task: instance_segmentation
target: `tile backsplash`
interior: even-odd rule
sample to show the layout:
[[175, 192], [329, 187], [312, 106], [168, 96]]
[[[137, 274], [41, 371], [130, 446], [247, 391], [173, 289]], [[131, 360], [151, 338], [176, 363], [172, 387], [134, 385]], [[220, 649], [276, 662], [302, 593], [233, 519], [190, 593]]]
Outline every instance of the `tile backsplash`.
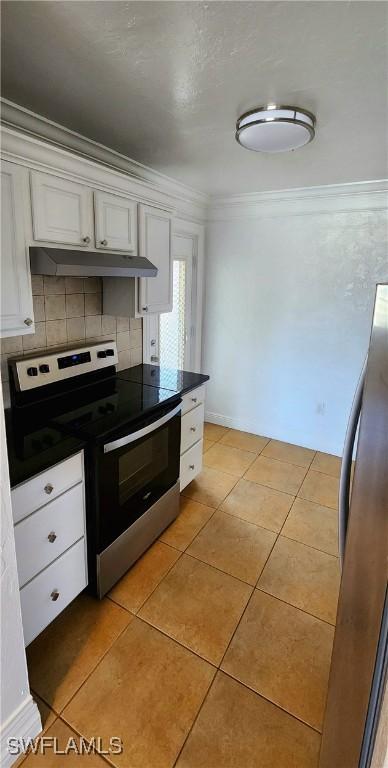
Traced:
[[7, 338], [1, 340], [1, 372], [5, 405], [9, 404], [7, 361], [9, 357], [31, 353], [56, 345], [115, 339], [117, 343], [119, 363], [119, 370], [142, 363], [142, 319], [116, 317], [102, 314], [102, 278], [53, 277], [34, 275], [32, 279], [35, 327], [35, 334]]

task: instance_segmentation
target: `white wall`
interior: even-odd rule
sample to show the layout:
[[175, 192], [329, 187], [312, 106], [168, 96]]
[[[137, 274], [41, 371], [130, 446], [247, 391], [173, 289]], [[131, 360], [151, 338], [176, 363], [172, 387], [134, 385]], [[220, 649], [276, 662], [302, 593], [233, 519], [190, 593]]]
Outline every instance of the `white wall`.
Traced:
[[8, 753], [7, 738], [33, 738], [41, 731], [41, 723], [39, 713], [36, 705], [31, 698], [28, 678], [22, 625], [12, 516], [4, 424], [3, 397], [0, 383], [0, 448], [1, 470], [1, 518], [0, 574], [1, 590], [0, 594], [1, 656], [1, 684], [0, 715], [1, 737], [0, 765], [6, 768], [16, 759]]
[[207, 390], [207, 420], [332, 453], [341, 454], [347, 419], [357, 379], [367, 350], [376, 281], [388, 281], [388, 269], [386, 196], [384, 190], [354, 185], [344, 188], [314, 189], [287, 195], [257, 197], [252, 201], [246, 196], [221, 204], [212, 211], [217, 220], [209, 223], [207, 237], [206, 291], [203, 371], [211, 375]]

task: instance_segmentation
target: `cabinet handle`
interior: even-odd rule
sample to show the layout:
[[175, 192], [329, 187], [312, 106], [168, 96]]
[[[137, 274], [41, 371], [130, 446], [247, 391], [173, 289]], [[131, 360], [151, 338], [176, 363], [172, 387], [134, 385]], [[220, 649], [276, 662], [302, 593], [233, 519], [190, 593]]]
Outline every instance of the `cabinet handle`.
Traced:
[[148, 312], [148, 306], [143, 306], [142, 309], [142, 311], [147, 312]]
[[190, 426], [190, 431], [195, 432], [196, 432], [196, 428], [197, 427], [193, 426], [191, 428]]
[[155, 362], [155, 363], [159, 361], [159, 357], [156, 355], [151, 355], [150, 360], [152, 361], [150, 362]]
[[100, 241], [100, 243], [102, 246], [106, 246], [108, 245], [108, 241], [105, 239], [104, 239]]
[[24, 324], [29, 327], [33, 324], [33, 320], [31, 318], [27, 318], [24, 320]]
[[52, 601], [56, 601], [59, 597], [59, 591], [57, 590], [53, 590], [50, 596]]
[[194, 464], [190, 464], [189, 467], [190, 470], [194, 470], [195, 469], [195, 465]]
[[57, 535], [54, 533], [56, 532], [50, 532], [47, 538], [50, 543], [54, 543], [55, 539], [56, 541]]
[[82, 239], [83, 242], [87, 244], [88, 244], [92, 241], [91, 240], [90, 236], [84, 236]]
[[51, 494], [54, 489], [53, 485], [50, 483], [48, 483], [44, 488], [44, 490], [48, 495]]
[[197, 397], [192, 397], [191, 400], [192, 398], [192, 402], [196, 403], [197, 401]]

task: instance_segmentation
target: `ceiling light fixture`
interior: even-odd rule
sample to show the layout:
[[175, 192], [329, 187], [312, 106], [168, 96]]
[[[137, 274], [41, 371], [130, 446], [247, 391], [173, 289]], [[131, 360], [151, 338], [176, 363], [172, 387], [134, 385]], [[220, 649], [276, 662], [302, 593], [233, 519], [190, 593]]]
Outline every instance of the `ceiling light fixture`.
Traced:
[[274, 104], [267, 104], [244, 113], [237, 121], [235, 138], [240, 145], [250, 150], [270, 153], [283, 152], [296, 149], [310, 142], [314, 138], [316, 119], [312, 113], [304, 109], [292, 106], [282, 106]]

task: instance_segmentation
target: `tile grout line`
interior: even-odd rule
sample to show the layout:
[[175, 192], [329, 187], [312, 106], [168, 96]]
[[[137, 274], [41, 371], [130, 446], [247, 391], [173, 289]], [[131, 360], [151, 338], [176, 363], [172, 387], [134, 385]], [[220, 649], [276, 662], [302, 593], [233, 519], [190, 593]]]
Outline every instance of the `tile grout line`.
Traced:
[[[241, 517], [226, 510], [221, 507], [217, 511], [221, 511], [222, 513], [227, 515], [231, 517], [254, 526], [260, 529], [274, 534], [277, 536], [279, 535], [280, 531], [275, 530], [272, 528], [268, 528], [263, 525]], [[284, 523], [282, 525], [280, 530], [282, 529], [292, 507], [294, 503], [294, 500], [291, 505], [290, 509], [287, 513]]]
[[171, 635], [165, 630], [153, 623], [148, 619], [137, 614], [136, 618], [148, 627], [149, 627], [160, 633], [162, 635], [169, 640], [173, 642], [181, 648], [190, 653], [200, 660], [204, 662], [213, 668], [217, 671], [219, 668], [216, 662], [210, 660], [198, 652], [187, 645], [185, 645], [182, 641]]
[[335, 630], [336, 625], [326, 620], [321, 617], [315, 615], [300, 607], [288, 602], [285, 600], [265, 590], [261, 586], [256, 586], [255, 589], [256, 591], [261, 592], [283, 604], [296, 610], [308, 616], [329, 626]]
[[246, 683], [234, 676], [230, 673], [223, 669], [219, 669], [218, 671], [239, 684], [249, 691], [270, 704], [283, 712], [305, 726], [309, 728], [320, 736], [322, 736], [322, 731], [318, 728], [312, 725], [283, 707], [266, 696], [262, 693], [260, 693]]
[[[117, 641], [121, 636], [129, 627], [131, 622], [127, 622], [129, 623], [121, 630], [117, 636], [99, 659], [99, 660], [69, 699], [63, 706], [60, 711], [55, 710], [52, 705], [47, 702], [46, 700], [40, 693], [36, 692], [36, 693], [49, 708], [59, 717], [63, 719], [63, 713], [67, 706], [70, 704], [81, 689], [100, 664], [101, 662], [109, 652]], [[128, 611], [126, 611], [129, 615], [133, 617], [133, 615]], [[120, 606], [119, 606], [121, 610], [125, 610]]]
[[[209, 518], [205, 522], [201, 527], [194, 535], [192, 539], [183, 550], [179, 550], [178, 548], [173, 546], [174, 545], [169, 544], [169, 546], [181, 552], [181, 554], [185, 554], [195, 539], [199, 534], [206, 526], [214, 516], [214, 514], [219, 510], [217, 508], [208, 507], [214, 510], [213, 511]], [[167, 543], [162, 538], [158, 539], [163, 543]], [[192, 498], [188, 500], [193, 501]], [[199, 501], [194, 503], [200, 503]], [[207, 506], [206, 504], [202, 506]], [[164, 532], [160, 535], [162, 536]], [[189, 497], [183, 497], [188, 498]]]
[[[198, 556], [188, 552], [185, 552], [186, 556], [191, 558], [211, 568], [224, 575], [236, 580], [238, 582], [254, 589], [257, 583], [257, 580], [253, 584], [249, 582], [245, 581], [241, 578], [229, 572], [225, 571], [219, 567], [212, 564], [207, 561], [203, 560]], [[261, 570], [258, 578], [260, 578], [262, 571]], [[267, 562], [266, 558], [265, 565]], [[271, 551], [272, 551], [272, 546]]]
[[[336, 555], [331, 552], [327, 552], [327, 550], [324, 550], [310, 544], [307, 544], [299, 539], [294, 538], [284, 533], [281, 533], [282, 537], [287, 539], [296, 543], [302, 544], [306, 546], [315, 551], [323, 553], [336, 558], [338, 560], [340, 555]], [[286, 522], [286, 520], [282, 527], [282, 531]]]
[[[60, 715], [56, 718], [58, 719], [77, 734], [80, 737], [86, 740], [90, 738], [85, 735], [73, 725], [67, 721]], [[114, 768], [117, 768], [117, 764], [110, 760], [109, 760], [107, 756], [101, 753], [93, 747], [93, 754], [96, 755], [110, 766]]]
[[321, 738], [323, 732], [316, 728], [285, 709], [271, 700], [267, 698], [250, 687], [240, 680], [234, 677], [224, 670], [220, 668], [218, 668], [197, 714], [188, 733], [175, 761], [171, 767], [174, 768], [191, 734], [213, 686], [215, 684], [218, 674], [223, 675], [231, 680], [232, 680], [255, 696], [281, 711], [287, 716], [298, 722], [315, 733]]
[[258, 578], [255, 585], [254, 585], [250, 596], [242, 613], [233, 633], [232, 633], [231, 637], [220, 662], [219, 669], [221, 666], [229, 649], [237, 631], [246, 612], [253, 596], [255, 592], [256, 586], [266, 566], [271, 555], [275, 545], [278, 539], [277, 535], [266, 560], [261, 570]]
[[[145, 604], [150, 598], [161, 584], [173, 568], [178, 562], [181, 558], [184, 553], [176, 548], [169, 547], [180, 554], [179, 555], [176, 560], [172, 563], [168, 569], [163, 575], [161, 579], [157, 584], [149, 595], [145, 599], [138, 608], [136, 612], [134, 613], [121, 604], [116, 602], [112, 597], [108, 598], [117, 605], [126, 610], [133, 616], [138, 616], [139, 611], [143, 608]], [[153, 543], [157, 543], [157, 540]], [[169, 544], [165, 546], [170, 546]]]
[[207, 691], [203, 700], [193, 721], [178, 753], [177, 756], [172, 765], [171, 768], [175, 768], [176, 765], [190, 736], [198, 719], [200, 714], [207, 699], [213, 686], [217, 676], [218, 670], [216, 667], [215, 673]]

